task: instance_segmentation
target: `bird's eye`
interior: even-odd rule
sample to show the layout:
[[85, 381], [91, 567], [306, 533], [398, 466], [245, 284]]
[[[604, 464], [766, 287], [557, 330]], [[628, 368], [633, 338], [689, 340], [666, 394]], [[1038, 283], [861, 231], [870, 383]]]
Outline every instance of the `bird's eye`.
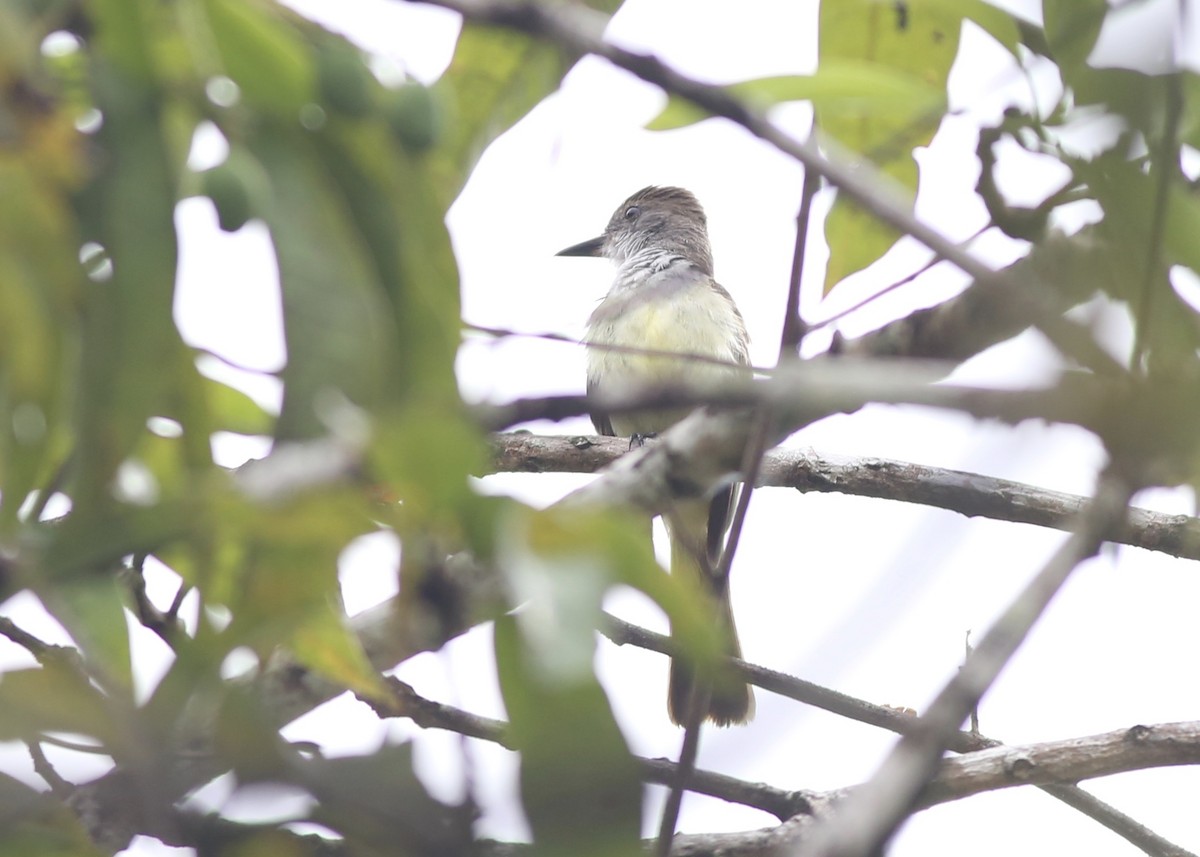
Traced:
[[640, 215], [641, 211], [639, 206], [634, 205], [627, 208], [624, 214], [625, 219], [631, 221], [635, 219]]

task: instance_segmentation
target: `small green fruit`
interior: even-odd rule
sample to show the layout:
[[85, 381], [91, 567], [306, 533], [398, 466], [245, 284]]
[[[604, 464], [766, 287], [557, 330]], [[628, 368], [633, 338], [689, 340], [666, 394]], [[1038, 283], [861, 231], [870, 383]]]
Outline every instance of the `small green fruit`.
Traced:
[[360, 118], [370, 113], [374, 105], [373, 88], [376, 84], [375, 78], [365, 64], [360, 53], [349, 44], [342, 42], [331, 42], [320, 46], [317, 59], [318, 85], [321, 102], [332, 111], [355, 118]]
[[442, 115], [440, 106], [431, 90], [418, 82], [410, 82], [391, 92], [386, 114], [389, 125], [404, 149], [416, 153], [426, 150], [436, 143], [442, 132]]
[[269, 192], [269, 181], [261, 164], [248, 152], [236, 146], [223, 163], [200, 174], [202, 192], [212, 200], [217, 211], [219, 227], [224, 231], [235, 232], [242, 228], [248, 220], [259, 212]]
[[244, 182], [237, 172], [227, 162], [202, 173], [202, 187], [204, 194], [211, 198], [217, 210], [218, 220], [221, 229], [228, 232], [237, 232], [251, 218], [251, 207], [249, 193]]

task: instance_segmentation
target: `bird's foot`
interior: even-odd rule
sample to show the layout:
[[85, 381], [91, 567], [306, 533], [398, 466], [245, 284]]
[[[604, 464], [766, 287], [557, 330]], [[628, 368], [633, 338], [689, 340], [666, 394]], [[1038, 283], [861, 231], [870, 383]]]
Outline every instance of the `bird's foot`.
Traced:
[[657, 432], [651, 432], [647, 433], [635, 433], [630, 436], [629, 445], [628, 449], [640, 448], [644, 446], [646, 441], [657, 438]]

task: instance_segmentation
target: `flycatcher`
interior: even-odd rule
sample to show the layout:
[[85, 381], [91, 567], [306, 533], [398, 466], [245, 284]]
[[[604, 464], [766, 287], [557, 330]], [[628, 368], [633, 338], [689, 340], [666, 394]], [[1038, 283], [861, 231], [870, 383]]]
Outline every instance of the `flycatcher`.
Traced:
[[[558, 256], [605, 256], [618, 267], [610, 291], [587, 320], [587, 393], [615, 392], [717, 381], [749, 372], [748, 336], [744, 321], [729, 293], [715, 281], [705, 213], [695, 197], [686, 189], [648, 186], [619, 205], [601, 236], [563, 250]], [[664, 517], [670, 539], [672, 574], [691, 575], [712, 598], [728, 655], [741, 656], [726, 582], [715, 580], [714, 571], [731, 518], [736, 488], [725, 485], [712, 499], [678, 499]], [[719, 675], [710, 691], [707, 718], [721, 726], [748, 721], [754, 714], [754, 700], [748, 684]], [[592, 415], [597, 432], [606, 435], [652, 435], [665, 430], [687, 415], [687, 410], [669, 409], [618, 415]], [[694, 684], [693, 670], [680, 658], [671, 663], [668, 705], [672, 721], [684, 724]], [[716, 358], [726, 364], [611, 349], [605, 345]]]

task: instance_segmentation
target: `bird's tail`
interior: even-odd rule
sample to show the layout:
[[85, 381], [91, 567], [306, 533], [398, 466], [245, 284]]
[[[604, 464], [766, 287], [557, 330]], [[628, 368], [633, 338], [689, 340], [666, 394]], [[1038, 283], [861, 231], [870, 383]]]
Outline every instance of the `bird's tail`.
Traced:
[[[698, 558], [706, 543], [705, 530], [708, 524], [708, 511], [705, 505], [702, 517], [679, 510], [667, 516], [671, 548], [671, 574], [686, 574], [703, 583], [703, 591], [711, 596], [718, 632], [725, 635], [725, 655], [741, 658], [741, 652], [727, 584], [723, 581], [719, 586]], [[754, 717], [754, 698], [750, 686], [729, 670], [721, 669], [712, 673], [706, 718], [720, 727], [747, 722]], [[668, 707], [671, 720], [678, 725], [685, 725], [689, 707], [696, 683], [696, 670], [683, 657], [671, 660], [668, 699]]]

